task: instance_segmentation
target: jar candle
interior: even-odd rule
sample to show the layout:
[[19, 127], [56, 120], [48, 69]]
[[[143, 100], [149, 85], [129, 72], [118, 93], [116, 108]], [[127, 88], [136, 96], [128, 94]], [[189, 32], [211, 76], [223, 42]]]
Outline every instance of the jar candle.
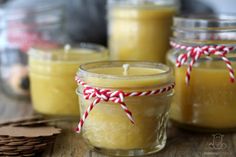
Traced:
[[[236, 68], [235, 56], [236, 37], [235, 39], [236, 18], [229, 16], [221, 16], [219, 17], [211, 16], [209, 17], [176, 17], [174, 20], [174, 36], [172, 39], [172, 43], [173, 49], [169, 52], [167, 57], [170, 64], [176, 64], [175, 70], [176, 92], [171, 109], [171, 119], [182, 127], [188, 129], [199, 131], [224, 131], [236, 129], [236, 96], [236, 84], [234, 83], [233, 72]], [[183, 64], [177, 61], [183, 61]], [[188, 53], [188, 57], [184, 56]], [[226, 53], [226, 55], [220, 54], [222, 53]], [[190, 65], [194, 63], [192, 67]]]
[[79, 108], [77, 104], [77, 97], [74, 93], [76, 89], [76, 84], [74, 81], [74, 75], [78, 69], [79, 65], [91, 61], [95, 61], [104, 60], [108, 59], [108, 54], [107, 49], [102, 46], [91, 44], [80, 44], [79, 46], [71, 48], [69, 45], [65, 46], [65, 49], [61, 48], [45, 49], [31, 49], [29, 53], [29, 64], [30, 74], [31, 90], [33, 105], [34, 108], [37, 112], [48, 115], [65, 116], [79, 116]]
[[[77, 92], [79, 96], [81, 116], [80, 127], [81, 122], [84, 123], [82, 131], [83, 136], [89, 146], [100, 152], [110, 155], [133, 156], [148, 154], [156, 152], [160, 150], [165, 146], [166, 140], [166, 128], [171, 98], [173, 94], [172, 87], [158, 91], [163, 93], [155, 94], [147, 91], [151, 91], [169, 86], [173, 86], [173, 80], [172, 73], [169, 67], [161, 64], [144, 62], [109, 61], [111, 62], [98, 62], [85, 64], [80, 66], [80, 70], [78, 76], [82, 82]], [[128, 109], [119, 104], [119, 100], [111, 98], [108, 100], [101, 100], [88, 115], [86, 120], [82, 118], [86, 116], [89, 107], [97, 98], [85, 99], [82, 93], [84, 94], [90, 91], [90, 86], [88, 91], [84, 87], [84, 81], [88, 85], [99, 90], [96, 94], [103, 93], [101, 89], [107, 89], [113, 92], [117, 91], [124, 93], [130, 92], [134, 95], [139, 93], [139, 96], [129, 97], [124, 96], [124, 102]], [[132, 122], [127, 115], [130, 112], [132, 112], [134, 124], [130, 123]]]
[[171, 32], [172, 18], [176, 11], [177, 10], [175, 0], [147, 0], [131, 1], [125, 0], [121, 1], [115, 0], [110, 0], [109, 7], [108, 12], [109, 10], [109, 27], [108, 25], [109, 33], [108, 31], [109, 39], [109, 48], [111, 52], [111, 59], [118, 60], [141, 60], [152, 61], [165, 62], [166, 51], [167, 52], [169, 48], [169, 37], [171, 36]]

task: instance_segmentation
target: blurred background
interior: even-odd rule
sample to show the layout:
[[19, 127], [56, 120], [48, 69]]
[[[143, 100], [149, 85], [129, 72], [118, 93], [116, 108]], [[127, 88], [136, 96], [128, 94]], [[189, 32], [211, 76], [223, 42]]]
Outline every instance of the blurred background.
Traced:
[[[54, 0], [53, 3], [49, 0], [31, 0], [27, 1], [23, 0], [1, 0], [1, 12], [5, 10], [11, 10], [12, 13], [21, 11], [28, 12], [28, 14], [37, 8], [42, 10], [47, 7], [51, 7], [47, 18], [53, 18], [49, 17], [51, 12], [51, 16], [57, 14], [63, 22], [64, 28], [63, 33], [66, 33], [71, 42], [81, 42], [79, 41], [88, 42], [93, 42], [105, 45], [107, 44], [106, 26], [106, 0]], [[212, 0], [182, 0], [181, 10], [179, 10], [183, 13], [235, 13], [236, 0], [219, 0], [218, 1]], [[59, 6], [61, 13], [55, 13], [58, 9]], [[3, 16], [1, 19], [5, 17]]]
[[[27, 52], [30, 47], [54, 47], [59, 43], [66, 43], [75, 44], [81, 42], [85, 42], [96, 43], [102, 45], [107, 46], [107, 8], [106, 10], [107, 0], [53, 0], [53, 4], [51, 0], [0, 0], [0, 75], [1, 87], [8, 93], [19, 93], [19, 95], [29, 95], [29, 84], [27, 60]], [[236, 13], [234, 6], [236, 5], [236, 0], [218, 0], [217, 2], [214, 0], [181, 0], [181, 6], [179, 12], [184, 14], [195, 13], [199, 14], [206, 13], [204, 14], [217, 13]]]

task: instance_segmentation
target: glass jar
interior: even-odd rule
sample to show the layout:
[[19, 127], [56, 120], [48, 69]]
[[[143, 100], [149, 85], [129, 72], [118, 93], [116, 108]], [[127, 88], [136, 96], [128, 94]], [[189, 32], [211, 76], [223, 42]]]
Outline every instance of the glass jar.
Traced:
[[[154, 153], [159, 151], [165, 146], [166, 140], [166, 128], [171, 98], [173, 94], [173, 90], [171, 89], [164, 93], [157, 95], [130, 97], [125, 97], [124, 101], [130, 111], [133, 115], [134, 120], [134, 124], [132, 124], [119, 104], [108, 101], [100, 101], [88, 116], [82, 129], [82, 133], [83, 137], [90, 147], [91, 147], [96, 151], [113, 156], [136, 156]], [[89, 85], [98, 89], [108, 89], [112, 91], [132, 92], [145, 91], [145, 92], [159, 88], [173, 83], [173, 78], [171, 69], [167, 66], [156, 63], [132, 61], [110, 61], [108, 62], [99, 62], [84, 64], [80, 66], [78, 77]], [[80, 100], [80, 112], [82, 118], [84, 114], [86, 114], [88, 106], [95, 100], [86, 100], [82, 93], [88, 93], [82, 90], [86, 89], [81, 84], [77, 90]], [[128, 64], [129, 69], [125, 69]]]
[[108, 11], [109, 12], [108, 19], [109, 26], [108, 27], [109, 44], [109, 48], [111, 52], [111, 59], [118, 60], [145, 60], [150, 61], [165, 62], [166, 51], [167, 52], [169, 48], [169, 38], [171, 34], [172, 17], [177, 11], [177, 5], [176, 0], [141, 0], [137, 1], [123, 0], [109, 0]]
[[74, 80], [74, 77], [79, 66], [81, 64], [91, 61], [95, 61], [104, 60], [108, 59], [108, 52], [106, 48], [102, 46], [93, 44], [81, 44], [68, 50], [69, 45], [65, 46], [65, 51], [62, 47], [49, 49], [31, 49], [29, 53], [29, 68], [30, 72], [31, 92], [32, 99], [34, 108], [37, 112], [48, 115], [61, 116], [79, 116], [79, 108], [77, 104], [77, 97], [75, 93], [76, 88], [76, 84]]
[[5, 94], [15, 97], [22, 98], [28, 98], [30, 94], [29, 90], [30, 86], [28, 74], [28, 57], [27, 53], [29, 49], [34, 46], [41, 47], [56, 47], [58, 44], [70, 42], [67, 35], [65, 27], [65, 21], [64, 8], [62, 4], [55, 3], [51, 4], [40, 2], [40, 5], [36, 5], [31, 3], [25, 3], [21, 0], [17, 5], [9, 6], [4, 9], [2, 23], [2, 31], [0, 37], [1, 42], [0, 55], [0, 76], [1, 86]]
[[[230, 76], [227, 67], [226, 62], [223, 61], [221, 56], [219, 56], [212, 54], [206, 54], [211, 51], [205, 51], [203, 55], [197, 59], [193, 65], [192, 70], [188, 68], [192, 61], [191, 54], [184, 64], [180, 67], [174, 67], [175, 74], [176, 86], [175, 90], [176, 92], [171, 108], [171, 119], [182, 127], [188, 129], [199, 131], [223, 131], [234, 130], [236, 127], [236, 113], [235, 115], [236, 107], [236, 84], [229, 81]], [[174, 36], [172, 39], [172, 45], [176, 46], [168, 53], [167, 58], [170, 65], [174, 66], [179, 56], [191, 52], [184, 47], [205, 49], [203, 48], [220, 46], [231, 47], [236, 47], [236, 20], [235, 16], [224, 15], [220, 16], [205, 16], [203, 17], [199, 16], [193, 17], [195, 16], [178, 17], [174, 18]], [[226, 56], [231, 63], [232, 69], [236, 69], [236, 57], [234, 49], [230, 51]], [[189, 74], [190, 70], [191, 72], [189, 78], [185, 76]], [[189, 80], [189, 84], [186, 84], [186, 80]], [[176, 45], [183, 46], [181, 49]], [[220, 52], [223, 50], [215, 51], [216, 52]]]

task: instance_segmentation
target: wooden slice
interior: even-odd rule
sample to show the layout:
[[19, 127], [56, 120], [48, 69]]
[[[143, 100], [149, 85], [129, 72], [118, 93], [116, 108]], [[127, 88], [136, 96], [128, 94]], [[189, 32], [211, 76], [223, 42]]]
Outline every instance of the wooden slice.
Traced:
[[3, 126], [5, 127], [0, 127], [0, 135], [4, 136], [19, 137], [35, 137], [48, 136], [52, 136], [61, 132], [61, 129], [53, 127], [47, 126], [49, 127], [21, 127], [7, 126]]
[[2, 155], [13, 156], [20, 155], [18, 152], [3, 152]]
[[16, 150], [22, 150], [22, 151], [26, 150], [30, 150], [34, 148], [34, 146], [30, 146], [22, 145], [24, 146], [19, 146], [15, 147], [18, 149]]
[[6, 152], [16, 150], [16, 148], [9, 146], [1, 146], [0, 148], [0, 152], [1, 151], [3, 152], [8, 151]]
[[0, 122], [0, 126], [5, 126], [9, 125], [22, 123], [25, 122], [31, 122], [41, 120], [43, 120], [43, 117], [41, 116], [32, 116], [34, 117], [19, 118], [14, 119], [6, 121], [4, 121]]

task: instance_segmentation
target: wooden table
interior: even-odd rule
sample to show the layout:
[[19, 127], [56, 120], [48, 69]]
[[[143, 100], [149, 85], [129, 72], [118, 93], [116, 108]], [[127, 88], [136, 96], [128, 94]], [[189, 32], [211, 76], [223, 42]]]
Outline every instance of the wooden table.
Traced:
[[[217, 143], [213, 143], [213, 134], [199, 134], [180, 130], [170, 124], [168, 128], [168, 140], [165, 149], [158, 153], [148, 157], [236, 157], [236, 134], [219, 134], [223, 141]], [[75, 122], [58, 122], [57, 125], [63, 129], [62, 134], [58, 136], [54, 144], [47, 149], [43, 154], [39, 155], [39, 157], [105, 157], [105, 156], [91, 151], [87, 148], [82, 139], [80, 135], [76, 134], [73, 130], [77, 123]], [[26, 117], [34, 114], [31, 105], [30, 101], [15, 100], [7, 97], [0, 93], [0, 116], [1, 120], [8, 120], [14, 118], [22, 117]]]

